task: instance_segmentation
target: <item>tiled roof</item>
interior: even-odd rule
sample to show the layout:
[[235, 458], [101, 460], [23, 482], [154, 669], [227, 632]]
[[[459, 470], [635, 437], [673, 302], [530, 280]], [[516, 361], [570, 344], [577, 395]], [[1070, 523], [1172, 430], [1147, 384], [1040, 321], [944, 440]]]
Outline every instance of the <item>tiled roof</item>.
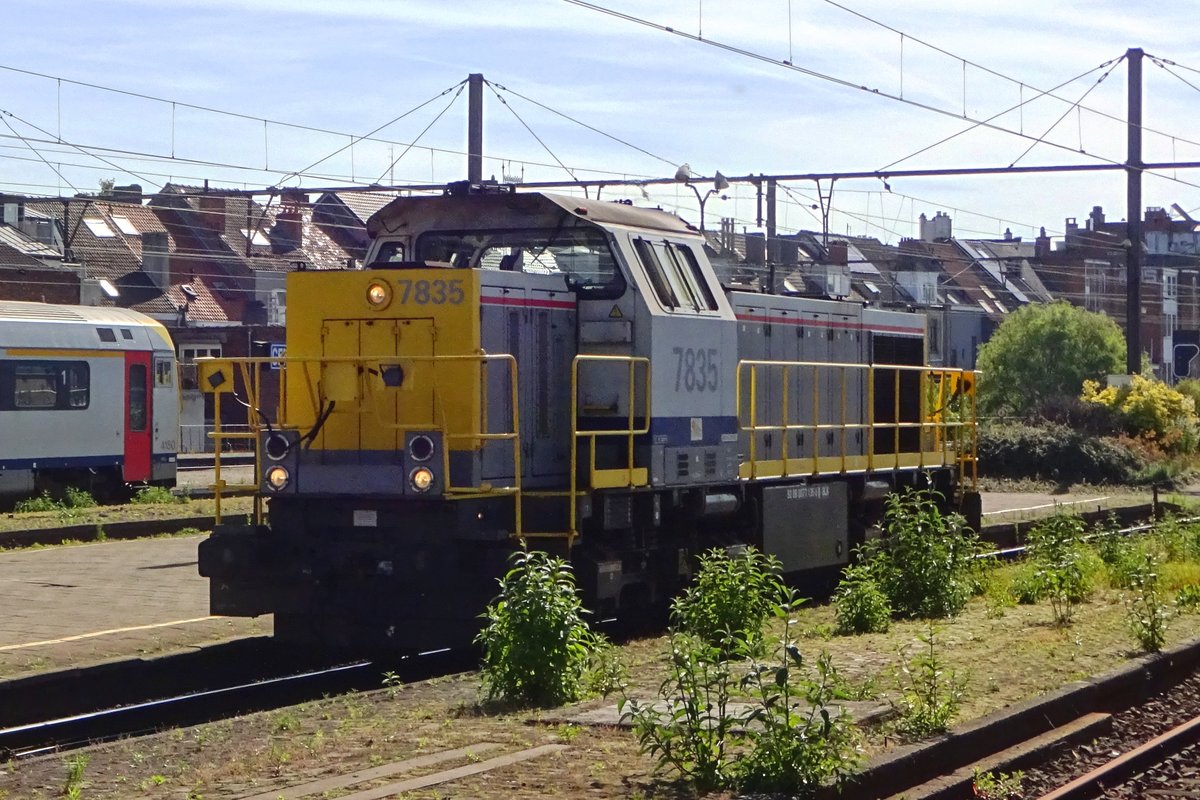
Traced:
[[187, 322], [226, 322], [233, 321], [217, 298], [204, 277], [198, 276], [185, 284], [176, 284], [168, 287], [165, 296], [172, 309], [187, 307], [186, 318]]
[[36, 259], [57, 260], [62, 257], [57, 249], [52, 246], [38, 241], [17, 228], [6, 224], [0, 224], [0, 243], [6, 244], [9, 248]]
[[[14, 247], [8, 242], [8, 237], [0, 236], [0, 269], [62, 269], [73, 272], [75, 270], [64, 268], [53, 262], [49, 264], [34, 258], [21, 250]], [[0, 234], [6, 229], [11, 230], [8, 226], [0, 226]]]
[[[140, 271], [142, 265], [143, 233], [165, 233], [166, 229], [151, 211], [138, 204], [116, 202], [94, 198], [76, 198], [68, 201], [65, 209], [67, 216], [63, 229], [74, 257], [83, 267], [86, 277], [103, 278], [114, 281], [132, 272]], [[28, 207], [47, 216], [62, 220], [64, 209], [61, 201], [29, 202]]]
[[[192, 259], [212, 261], [230, 276], [248, 276], [250, 271], [286, 272], [292, 270], [298, 262], [303, 262], [311, 269], [342, 269], [353, 255], [326, 234], [312, 219], [312, 207], [305, 202], [290, 202], [285, 198], [265, 206], [245, 196], [212, 192], [206, 195], [200, 188], [170, 185], [153, 201], [165, 223], [175, 236], [180, 254]], [[298, 214], [302, 234], [298, 240], [294, 238], [286, 219], [287, 214]], [[202, 215], [218, 213], [222, 207], [224, 211], [224, 221], [207, 219]]]
[[374, 192], [337, 192], [332, 194], [365, 225], [368, 218], [398, 196], [394, 193]]

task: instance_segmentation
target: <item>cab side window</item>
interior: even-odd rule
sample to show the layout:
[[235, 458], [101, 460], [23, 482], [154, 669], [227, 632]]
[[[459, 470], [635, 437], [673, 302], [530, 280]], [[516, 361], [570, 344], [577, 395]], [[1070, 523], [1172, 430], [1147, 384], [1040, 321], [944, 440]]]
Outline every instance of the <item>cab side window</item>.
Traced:
[[666, 240], [653, 241], [643, 238], [635, 238], [632, 244], [662, 306], [667, 309], [695, 312], [717, 311], [719, 307], [717, 301], [704, 277], [701, 267], [691, 247]]

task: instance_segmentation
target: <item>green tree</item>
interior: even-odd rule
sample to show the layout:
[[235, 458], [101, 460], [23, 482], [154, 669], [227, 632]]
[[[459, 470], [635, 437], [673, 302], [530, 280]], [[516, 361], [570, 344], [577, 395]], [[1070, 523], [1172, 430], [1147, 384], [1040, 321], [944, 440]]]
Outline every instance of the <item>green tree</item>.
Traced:
[[1023, 414], [1030, 412], [1049, 399], [1078, 397], [1085, 379], [1101, 380], [1106, 374], [1124, 372], [1125, 346], [1123, 333], [1109, 317], [1081, 309], [1062, 301], [1047, 304], [1030, 304], [1009, 315], [979, 352], [978, 367], [982, 372], [979, 388], [979, 403], [984, 412]]

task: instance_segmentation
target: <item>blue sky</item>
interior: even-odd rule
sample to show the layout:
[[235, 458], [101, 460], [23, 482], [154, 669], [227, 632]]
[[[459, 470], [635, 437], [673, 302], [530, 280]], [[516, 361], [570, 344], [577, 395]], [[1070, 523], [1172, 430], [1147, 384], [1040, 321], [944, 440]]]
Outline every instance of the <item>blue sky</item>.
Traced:
[[[486, 91], [485, 174], [524, 173], [526, 180], [568, 180], [559, 160], [579, 176], [669, 177], [685, 161], [702, 176], [879, 169], [969, 126], [961, 117], [986, 118], [1084, 72], [1056, 94], [1077, 101], [1105, 71], [1095, 69], [1134, 46], [1176, 63], [1170, 71], [1145, 61], [1145, 159], [1200, 161], [1200, 132], [1194, 132], [1200, 91], [1200, 44], [1186, 18], [1148, 2], [862, 0], [835, 5], [825, 0], [598, 0], [598, 5], [877, 91], [862, 91], [557, 0], [427, 2], [423, 0], [109, 0], [105, 3], [7, 0], [0, 106], [11, 129], [0, 125], [0, 190], [55, 195], [94, 190], [102, 177], [154, 187], [166, 181], [247, 187], [385, 182], [441, 182], [464, 177], [466, 95], [440, 97], [377, 134], [387, 142], [359, 142], [299, 177], [287, 177], [478, 72], [510, 90], [507, 108]], [[1099, 203], [1113, 220], [1126, 215], [1122, 173], [1030, 177], [903, 179], [838, 183], [830, 229], [891, 240], [913, 235], [917, 215], [948, 211], [963, 235], [1033, 235], [1043, 224], [1052, 234]], [[1038, 136], [1063, 117], [1048, 137], [1067, 149], [1038, 145], [1019, 164], [1088, 163], [1078, 148], [1116, 162], [1124, 160], [1125, 66], [1121, 64], [1083, 100], [1086, 112], [1047, 98], [996, 119], [996, 124]], [[898, 167], [1006, 166], [1022, 155], [1030, 141], [1010, 134], [978, 129], [903, 162]], [[1145, 205], [1200, 207], [1200, 169], [1176, 175], [1184, 182], [1148, 177], [1143, 189]], [[780, 222], [783, 229], [819, 228], [811, 182], [781, 193]], [[748, 186], [737, 186], [705, 206], [708, 223], [723, 215], [753, 228], [755, 202]], [[649, 187], [651, 200], [695, 220], [695, 198], [685, 186]], [[517, 93], [653, 154], [647, 155], [533, 105]], [[175, 102], [157, 102], [66, 82], [88, 83]], [[908, 100], [946, 111], [948, 116], [887, 98], [901, 93]], [[233, 112], [244, 118], [198, 110], [188, 105]], [[390, 165], [419, 136], [418, 146]], [[323, 134], [279, 122], [336, 132]]]

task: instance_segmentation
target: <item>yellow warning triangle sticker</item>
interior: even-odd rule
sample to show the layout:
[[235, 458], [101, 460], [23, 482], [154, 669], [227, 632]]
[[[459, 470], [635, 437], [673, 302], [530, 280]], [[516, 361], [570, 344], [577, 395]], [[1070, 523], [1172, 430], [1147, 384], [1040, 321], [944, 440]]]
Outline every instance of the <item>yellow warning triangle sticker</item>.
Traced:
[[614, 305], [611, 311], [610, 310], [609, 318], [622, 318], [623, 316], [618, 306]]

